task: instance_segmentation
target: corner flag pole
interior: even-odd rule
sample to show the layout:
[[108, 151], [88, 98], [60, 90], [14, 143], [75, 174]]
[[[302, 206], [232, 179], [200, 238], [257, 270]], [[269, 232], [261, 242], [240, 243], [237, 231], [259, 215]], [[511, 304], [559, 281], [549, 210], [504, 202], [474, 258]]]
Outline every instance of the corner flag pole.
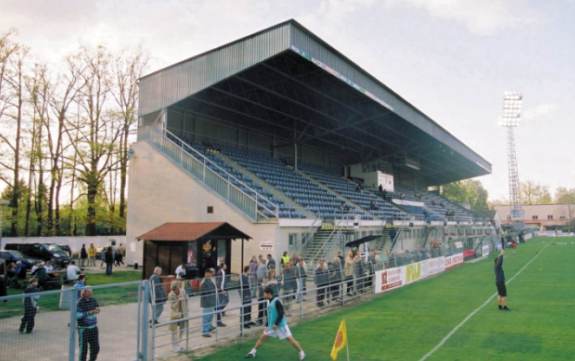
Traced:
[[346, 347], [347, 361], [350, 361], [349, 345], [349, 339], [347, 343], [346, 341]]

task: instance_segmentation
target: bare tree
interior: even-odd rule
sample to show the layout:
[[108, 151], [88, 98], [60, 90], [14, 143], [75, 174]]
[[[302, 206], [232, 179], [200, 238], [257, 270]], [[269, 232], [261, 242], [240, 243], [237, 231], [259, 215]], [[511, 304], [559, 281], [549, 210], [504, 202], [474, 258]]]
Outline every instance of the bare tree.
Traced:
[[60, 74], [55, 83], [59, 85], [51, 90], [49, 98], [50, 108], [55, 120], [55, 125], [50, 121], [53, 117], [47, 117], [44, 124], [47, 136], [47, 140], [50, 162], [50, 185], [48, 189], [47, 222], [47, 226], [49, 234], [61, 235], [60, 220], [60, 194], [63, 182], [64, 163], [63, 165], [64, 154], [67, 144], [64, 142], [66, 133], [67, 118], [71, 106], [75, 101], [83, 82], [83, 69], [79, 63], [79, 55], [66, 57], [67, 70], [64, 74]]
[[119, 216], [123, 224], [125, 224], [126, 212], [126, 194], [129, 141], [129, 139], [137, 120], [138, 84], [138, 80], [142, 75], [148, 61], [148, 58], [139, 49], [132, 53], [125, 51], [116, 58], [114, 64], [114, 84], [112, 94], [117, 105], [121, 123], [121, 135], [119, 161], [120, 165]]
[[32, 142], [31, 149], [31, 155], [34, 159], [34, 167], [30, 167], [30, 171], [37, 174], [32, 178], [35, 182], [34, 187], [30, 186], [30, 190], [34, 189], [34, 209], [36, 216], [36, 235], [42, 235], [44, 230], [44, 216], [46, 200], [46, 187], [44, 181], [44, 161], [46, 157], [44, 150], [44, 139], [43, 137], [45, 124], [49, 124], [49, 108], [50, 84], [47, 74], [47, 70], [45, 66], [37, 66], [29, 86], [30, 101], [33, 107], [34, 121], [33, 130], [36, 139]]
[[[20, 206], [20, 199], [22, 195], [22, 182], [20, 181], [22, 136], [23, 126], [24, 88], [24, 60], [28, 52], [26, 48], [13, 41], [11, 37], [13, 33], [9, 33], [0, 39], [0, 118], [3, 124], [0, 136], [1, 145], [8, 149], [9, 159], [1, 161], [0, 165], [11, 173], [11, 177], [0, 175], [1, 179], [8, 185], [10, 192], [10, 202], [11, 212], [10, 233], [14, 236], [18, 235], [18, 217]], [[11, 124], [14, 128], [7, 125]]]
[[[86, 235], [96, 235], [96, 227], [97, 197], [103, 189], [107, 175], [114, 166], [114, 154], [117, 150], [116, 144], [121, 134], [121, 127], [118, 126], [117, 117], [110, 111], [108, 101], [111, 83], [110, 54], [105, 48], [100, 46], [94, 50], [83, 48], [79, 56], [83, 70], [81, 74], [83, 84], [80, 89], [79, 100], [83, 113], [80, 123], [77, 127], [78, 133], [78, 143], [71, 142], [78, 156], [78, 181], [84, 185], [86, 189], [87, 208]], [[67, 132], [70, 139], [72, 139], [71, 124]]]

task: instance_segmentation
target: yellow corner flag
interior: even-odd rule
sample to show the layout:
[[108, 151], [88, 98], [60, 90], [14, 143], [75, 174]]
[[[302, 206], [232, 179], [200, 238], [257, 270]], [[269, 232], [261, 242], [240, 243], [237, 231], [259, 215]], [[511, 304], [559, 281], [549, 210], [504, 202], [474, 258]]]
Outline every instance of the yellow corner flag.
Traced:
[[[342, 320], [340, 323], [334, 342], [330, 355], [332, 360], [336, 361], [338, 357], [338, 353], [345, 347], [348, 348], [347, 329], [345, 320]], [[347, 354], [349, 361], [349, 351]]]

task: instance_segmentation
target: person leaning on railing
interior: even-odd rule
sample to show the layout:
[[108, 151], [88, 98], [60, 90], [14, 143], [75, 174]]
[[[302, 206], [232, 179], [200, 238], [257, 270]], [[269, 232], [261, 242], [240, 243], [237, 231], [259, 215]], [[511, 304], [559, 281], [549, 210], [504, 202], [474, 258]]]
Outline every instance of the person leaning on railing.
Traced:
[[287, 309], [289, 306], [294, 297], [294, 295], [297, 289], [297, 275], [296, 270], [293, 264], [293, 260], [290, 259], [284, 266], [283, 274], [284, 282], [284, 295], [288, 295], [284, 299], [285, 305]]
[[323, 307], [326, 296], [327, 291], [327, 287], [329, 283], [329, 272], [324, 259], [320, 259], [319, 264], [315, 271], [315, 283], [317, 288], [316, 295], [316, 303], [317, 307]]
[[101, 313], [97, 300], [92, 297], [92, 290], [89, 288], [84, 288], [81, 293], [81, 297], [77, 304], [76, 313], [77, 324], [78, 328], [80, 361], [86, 361], [89, 347], [90, 353], [89, 361], [95, 361], [100, 350], [99, 335], [97, 324], [97, 314]]
[[154, 323], [158, 323], [158, 319], [163, 311], [164, 305], [166, 301], [166, 295], [163, 286], [161, 278], [162, 268], [156, 265], [152, 274], [149, 279], [150, 287], [152, 291], [151, 296], [154, 300], [153, 307], [153, 319]]
[[340, 299], [340, 288], [342, 280], [339, 257], [335, 256], [333, 261], [328, 263], [329, 277], [330, 288], [329, 293], [329, 298], [335, 302], [338, 302]]
[[216, 286], [213, 281], [213, 276], [214, 272], [213, 268], [210, 268], [205, 271], [205, 275], [200, 284], [200, 303], [202, 310], [202, 337], [211, 337], [210, 333], [214, 328], [212, 324], [213, 320], [214, 313], [217, 302], [216, 290]]
[[252, 296], [250, 286], [250, 266], [245, 266], [243, 270], [243, 274], [241, 276], [241, 288], [239, 289], [240, 297], [242, 303], [242, 307], [240, 315], [240, 322], [244, 328], [250, 328], [255, 323], [251, 321], [251, 317], [252, 305], [251, 307]]

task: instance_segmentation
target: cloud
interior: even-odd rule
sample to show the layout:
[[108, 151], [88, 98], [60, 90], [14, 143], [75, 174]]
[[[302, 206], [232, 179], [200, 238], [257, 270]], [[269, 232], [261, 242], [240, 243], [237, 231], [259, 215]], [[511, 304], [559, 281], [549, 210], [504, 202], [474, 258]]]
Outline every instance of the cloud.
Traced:
[[521, 26], [537, 22], [537, 17], [532, 9], [529, 8], [524, 0], [411, 0], [387, 0], [388, 6], [407, 6], [412, 7], [426, 11], [430, 16], [441, 19], [450, 20], [461, 24], [467, 28], [470, 32], [480, 35], [492, 35], [502, 30]]
[[523, 120], [531, 122], [535, 122], [547, 120], [551, 120], [553, 115], [556, 113], [558, 108], [556, 104], [548, 103], [543, 103], [537, 105], [533, 107], [528, 108], [524, 111]]

